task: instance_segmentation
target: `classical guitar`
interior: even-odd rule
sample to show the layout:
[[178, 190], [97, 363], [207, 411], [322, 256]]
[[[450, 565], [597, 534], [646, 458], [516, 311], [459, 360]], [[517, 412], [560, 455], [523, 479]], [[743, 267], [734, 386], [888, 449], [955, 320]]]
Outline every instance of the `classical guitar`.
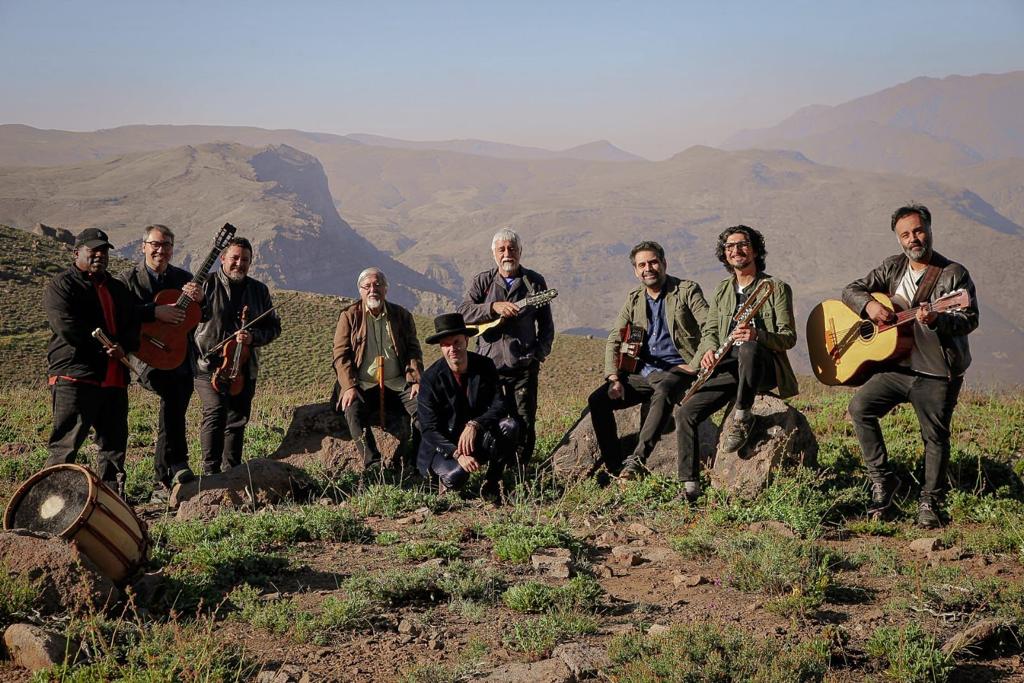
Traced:
[[[184, 321], [174, 324], [157, 321], [142, 324], [139, 349], [133, 354], [151, 367], [164, 370], [175, 369], [185, 360], [189, 342], [189, 334], [198, 324], [202, 315], [200, 305], [177, 289], [166, 289], [157, 293], [154, 301], [155, 305], [173, 305], [185, 312]], [[212, 250], [193, 276], [192, 282], [202, 285], [216, 259], [236, 232], [236, 228], [229, 223], [225, 223], [216, 236]]]
[[863, 383], [878, 365], [905, 357], [913, 347], [913, 331], [906, 323], [912, 322], [921, 308], [940, 313], [962, 310], [971, 304], [970, 296], [966, 290], [957, 290], [929, 303], [901, 311], [886, 294], [872, 293], [873, 298], [897, 313], [894, 322], [879, 325], [870, 320], [862, 318], [839, 300], [825, 300], [813, 309], [807, 321], [806, 334], [812, 370], [819, 381], [827, 385], [844, 385], [855, 386]]
[[[540, 307], [549, 304], [558, 294], [557, 289], [547, 289], [525, 298], [519, 301], [513, 302], [519, 309], [521, 314], [525, 309]], [[489, 337], [497, 333], [490, 331], [495, 330], [510, 318], [500, 317], [494, 320], [483, 323], [467, 325], [466, 327], [477, 330], [477, 336], [483, 337], [488, 341], [494, 341]]]
[[640, 353], [642, 349], [645, 333], [645, 329], [628, 324], [619, 330], [620, 341], [616, 344], [615, 359], [615, 365], [617, 370], [629, 373], [636, 373], [640, 360]]

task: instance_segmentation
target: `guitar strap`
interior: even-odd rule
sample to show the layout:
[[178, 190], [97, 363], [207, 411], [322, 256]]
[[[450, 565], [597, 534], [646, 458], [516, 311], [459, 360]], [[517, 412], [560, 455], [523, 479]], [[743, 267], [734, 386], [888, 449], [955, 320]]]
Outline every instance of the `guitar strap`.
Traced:
[[941, 268], [935, 265], [931, 264], [927, 266], [926, 271], [918, 287], [915, 295], [910, 307], [912, 308], [917, 306], [922, 302], [928, 301], [941, 272]]

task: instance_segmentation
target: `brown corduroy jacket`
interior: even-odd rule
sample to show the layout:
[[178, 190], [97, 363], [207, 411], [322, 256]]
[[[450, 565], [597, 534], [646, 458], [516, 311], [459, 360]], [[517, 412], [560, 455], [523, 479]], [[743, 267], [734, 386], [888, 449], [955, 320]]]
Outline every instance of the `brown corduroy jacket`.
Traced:
[[[350, 388], [358, 385], [359, 370], [365, 353], [367, 332], [365, 307], [361, 300], [342, 310], [335, 332], [333, 350], [333, 363], [342, 394]], [[418, 383], [424, 364], [413, 315], [406, 309], [390, 302], [384, 302], [388, 319], [388, 332], [397, 352], [399, 363], [404, 369], [407, 382]]]

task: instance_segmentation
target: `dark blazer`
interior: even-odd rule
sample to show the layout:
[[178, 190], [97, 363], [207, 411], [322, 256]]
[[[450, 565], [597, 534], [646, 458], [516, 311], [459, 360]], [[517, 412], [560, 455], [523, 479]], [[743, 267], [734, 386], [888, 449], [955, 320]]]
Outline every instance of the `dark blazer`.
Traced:
[[422, 437], [417, 460], [418, 469], [426, 476], [433, 458], [440, 453], [450, 458], [456, 449], [456, 444], [467, 422], [474, 419], [480, 426], [481, 430], [488, 431], [496, 428], [499, 420], [507, 414], [503, 397], [499, 389], [497, 371], [492, 360], [476, 353], [468, 352], [469, 360], [466, 376], [467, 390], [463, 393], [445, 359], [441, 358], [430, 366], [423, 374], [418, 399], [418, 419]]
[[137, 350], [139, 339], [138, 300], [122, 282], [106, 273], [105, 282], [114, 304], [117, 328], [116, 334], [112, 333], [105, 322], [94, 280], [73, 265], [57, 275], [44, 287], [43, 305], [52, 333], [48, 346], [48, 372], [50, 376], [65, 376], [101, 382], [106, 372], [108, 358], [101, 344], [90, 335], [96, 328], [100, 328], [127, 352]]

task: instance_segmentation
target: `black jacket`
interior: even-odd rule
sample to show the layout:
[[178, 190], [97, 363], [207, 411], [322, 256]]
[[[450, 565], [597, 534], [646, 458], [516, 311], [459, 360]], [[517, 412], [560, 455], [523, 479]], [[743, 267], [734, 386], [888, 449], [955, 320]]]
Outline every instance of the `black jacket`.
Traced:
[[[934, 324], [943, 352], [949, 376], [955, 377], [963, 374], [972, 362], [967, 335], [979, 326], [979, 312], [975, 287], [967, 269], [934, 251], [930, 262], [942, 269], [931, 294], [930, 302], [959, 289], [965, 289], [971, 297], [971, 306], [966, 310], [940, 314]], [[891, 297], [896, 291], [909, 263], [908, 256], [898, 254], [887, 258], [866, 276], [849, 284], [842, 292], [842, 301], [856, 313], [862, 314], [873, 293], [885, 293]]]
[[[192, 280], [192, 274], [185, 270], [169, 264], [160, 287], [154, 283], [144, 263], [138, 263], [131, 269], [122, 273], [118, 277], [140, 301], [138, 309], [140, 321], [144, 323], [155, 322], [155, 305], [154, 301], [156, 294], [167, 289], [179, 290]], [[147, 387], [149, 375], [154, 372], [166, 372], [153, 369], [134, 356], [129, 359], [142, 384]], [[191, 376], [194, 364], [194, 347], [190, 335], [188, 352], [185, 359], [180, 367], [169, 372]], [[203, 321], [209, 317], [209, 306], [205, 299], [202, 305]]]
[[[229, 278], [220, 269], [206, 279], [203, 286], [210, 313], [209, 319], [199, 324], [194, 335], [197, 348], [197, 370], [201, 373], [210, 373], [219, 363], [217, 353], [209, 359], [204, 359], [203, 354], [240, 328], [240, 316], [243, 306], [248, 306], [248, 321], [252, 320], [274, 306], [267, 286], [251, 277], [246, 277], [235, 301], [231, 301], [231, 287]], [[247, 365], [249, 379], [256, 379], [258, 372], [260, 348], [268, 344], [281, 334], [281, 322], [276, 310], [248, 329], [253, 339], [250, 348], [250, 359]]]
[[499, 420], [507, 414], [505, 403], [499, 388], [497, 371], [492, 360], [476, 353], [468, 352], [469, 362], [465, 380], [468, 384], [465, 394], [457, 383], [452, 372], [444, 358], [437, 360], [422, 375], [418, 400], [418, 419], [422, 437], [417, 460], [418, 469], [426, 476], [434, 456], [440, 453], [451, 458], [459, 438], [468, 421], [475, 420], [484, 431], [496, 429]]
[[[550, 354], [554, 338], [554, 326], [550, 304], [528, 309], [513, 319], [505, 321], [493, 332], [488, 332], [478, 340], [477, 352], [492, 359], [498, 368], [523, 368], [535, 361], [542, 361]], [[521, 267], [519, 280], [510, 291], [506, 289], [504, 278], [499, 275], [496, 267], [476, 275], [463, 301], [457, 308], [468, 324], [478, 324], [495, 320], [492, 304], [497, 301], [507, 301], [516, 302], [547, 289], [545, 279], [538, 272]]]
[[48, 375], [53, 376], [65, 376], [102, 382], [106, 374], [108, 357], [100, 343], [90, 335], [99, 327], [128, 353], [138, 348], [140, 322], [138, 318], [139, 301], [122, 282], [107, 274], [103, 276], [114, 304], [117, 333], [113, 334], [107, 327], [94, 281], [91, 277], [73, 265], [66, 270], [54, 276], [44, 290], [43, 305], [52, 333], [48, 346]]

